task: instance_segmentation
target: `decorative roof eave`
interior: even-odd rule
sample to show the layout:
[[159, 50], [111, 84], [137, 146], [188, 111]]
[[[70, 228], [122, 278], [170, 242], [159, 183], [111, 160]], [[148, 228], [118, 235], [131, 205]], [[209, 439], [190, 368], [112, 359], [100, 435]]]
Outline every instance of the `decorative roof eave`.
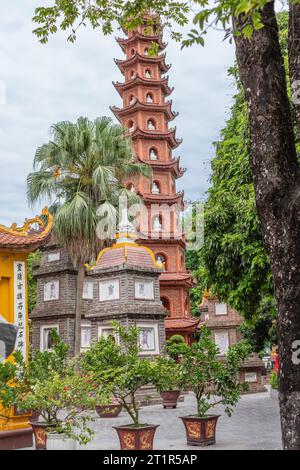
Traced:
[[174, 177], [177, 178], [182, 177], [186, 170], [186, 168], [184, 168], [180, 167], [180, 157], [178, 157], [168, 161], [144, 159], [141, 159], [139, 156], [137, 157], [140, 162], [149, 164], [153, 169], [157, 169], [161, 171], [169, 171], [171, 170]]
[[155, 80], [143, 78], [139, 76], [136, 76], [136, 77], [128, 81], [122, 83], [120, 82], [112, 82], [114, 86], [122, 98], [122, 92], [133, 87], [137, 85], [149, 86], [154, 86], [161, 87], [165, 95], [165, 96], [169, 96], [173, 91], [175, 87], [169, 87], [168, 82], [168, 77], [159, 80]]
[[139, 110], [155, 112], [164, 112], [168, 120], [171, 121], [177, 117], [179, 113], [172, 111], [171, 106], [172, 108], [172, 100], [168, 101], [161, 105], [156, 104], [152, 103], [146, 103], [142, 102], [136, 98], [134, 102], [130, 105], [124, 108], [120, 108], [115, 106], [111, 106], [110, 109], [112, 111], [116, 118], [120, 120], [120, 116], [121, 117], [128, 115], [134, 112]]
[[175, 137], [176, 131], [176, 127], [172, 129], [171, 128], [168, 132], [158, 131], [154, 131], [142, 130], [138, 128], [133, 132], [131, 134], [132, 141], [138, 138], [141, 138], [153, 140], [158, 140], [167, 139], [171, 148], [174, 149], [178, 147], [182, 142], [182, 139], [178, 139]]
[[160, 281], [161, 285], [171, 285], [169, 284], [175, 285], [179, 285], [188, 287], [192, 287], [193, 285], [191, 275], [188, 273], [177, 273], [167, 272], [168, 271], [164, 272], [160, 275]]
[[172, 204], [179, 203], [183, 208], [183, 203], [184, 191], [181, 191], [174, 195], [154, 194], [149, 193], [143, 194], [143, 199], [145, 203], [162, 202], [160, 203]]
[[188, 331], [193, 332], [201, 326], [200, 324], [201, 320], [198, 318], [193, 318], [189, 319], [183, 318], [179, 319], [173, 318], [166, 318], [165, 320], [165, 324], [166, 330], [171, 331]]
[[150, 238], [150, 236], [141, 232], [140, 232], [136, 241], [138, 243], [147, 244], [147, 246], [159, 244], [159, 246], [160, 246], [165, 243], [169, 245], [177, 245], [179, 244], [182, 248], [186, 248], [185, 236], [179, 238], [179, 237], [174, 238], [170, 237], [169, 239], [155, 238]]
[[124, 51], [125, 47], [136, 41], [137, 39], [142, 41], [146, 41], [151, 43], [154, 42], [158, 43], [159, 47], [160, 52], [161, 51], [165, 49], [167, 45], [168, 44], [164, 42], [162, 38], [162, 34], [158, 35], [144, 35], [137, 31], [133, 34], [133, 35], [128, 38], [124, 38], [116, 37], [115, 39], [122, 49]]
[[122, 73], [124, 73], [125, 69], [137, 63], [137, 62], [141, 63], [152, 64], [159, 64], [161, 72], [166, 73], [171, 67], [170, 63], [168, 66], [165, 62], [166, 54], [163, 54], [159, 56], [153, 56], [143, 55], [136, 52], [133, 57], [123, 60], [118, 59], [114, 59], [115, 64], [117, 65]]
[[[26, 219], [22, 227], [17, 227], [16, 223], [12, 224], [10, 228], [0, 225], [0, 250], [24, 252], [30, 252], [45, 244], [48, 240], [53, 226], [53, 218], [46, 207], [44, 208], [41, 215], [31, 219]], [[44, 216], [48, 219], [46, 224], [40, 216]], [[36, 223], [39, 227], [39, 229], [33, 228]]]

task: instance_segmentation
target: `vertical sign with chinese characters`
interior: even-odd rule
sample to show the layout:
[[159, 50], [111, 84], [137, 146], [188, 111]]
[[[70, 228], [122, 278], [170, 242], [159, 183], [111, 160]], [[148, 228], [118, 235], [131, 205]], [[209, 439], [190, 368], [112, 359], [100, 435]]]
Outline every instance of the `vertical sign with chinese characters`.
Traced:
[[16, 344], [15, 349], [21, 351], [23, 355], [24, 359], [26, 359], [27, 353], [27, 343], [26, 320], [26, 302], [25, 285], [26, 281], [25, 270], [25, 262], [21, 261], [15, 261], [14, 264], [14, 318], [15, 324], [18, 328]]

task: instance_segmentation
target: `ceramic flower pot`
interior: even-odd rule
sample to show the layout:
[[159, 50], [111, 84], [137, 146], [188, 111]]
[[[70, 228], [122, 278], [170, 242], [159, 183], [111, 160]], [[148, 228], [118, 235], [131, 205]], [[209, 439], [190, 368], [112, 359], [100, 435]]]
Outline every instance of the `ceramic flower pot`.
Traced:
[[138, 427], [131, 425], [117, 426], [113, 428], [117, 431], [120, 442], [120, 446], [121, 450], [153, 450], [153, 442], [155, 433], [158, 425], [149, 425], [145, 424]]
[[48, 432], [47, 435], [47, 441], [46, 446], [47, 450], [75, 450], [76, 448], [76, 442], [75, 440], [65, 436], [64, 434], [60, 434]]
[[172, 390], [168, 391], [164, 391], [160, 394], [163, 400], [163, 406], [165, 409], [168, 408], [176, 408], [177, 406], [177, 402], [180, 395], [180, 390]]
[[203, 417], [199, 417], [191, 415], [189, 416], [181, 417], [185, 427], [187, 440], [187, 445], [196, 446], [205, 446], [215, 444], [216, 440], [216, 429], [217, 421], [220, 415], [208, 415]]
[[113, 418], [119, 416], [122, 410], [122, 405], [118, 404], [108, 404], [110, 405], [96, 406], [95, 409], [96, 411], [99, 416], [103, 418]]
[[44, 422], [34, 421], [30, 421], [32, 428], [35, 440], [35, 449], [38, 450], [46, 450], [47, 433], [47, 429], [49, 429], [49, 425], [48, 425]]

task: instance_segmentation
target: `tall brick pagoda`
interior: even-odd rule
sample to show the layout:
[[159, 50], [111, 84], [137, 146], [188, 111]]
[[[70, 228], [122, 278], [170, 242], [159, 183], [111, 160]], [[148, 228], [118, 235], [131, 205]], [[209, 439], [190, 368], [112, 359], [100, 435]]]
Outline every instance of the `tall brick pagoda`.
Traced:
[[[183, 335], [186, 341], [192, 340], [200, 319], [191, 319], [190, 312], [189, 290], [192, 285], [191, 276], [186, 272], [185, 261], [185, 238], [181, 232], [180, 213], [183, 208], [183, 192], [176, 192], [176, 180], [183, 175], [185, 170], [180, 167], [180, 159], [173, 157], [172, 152], [182, 143], [176, 136], [176, 128], [170, 128], [169, 123], [178, 115], [172, 109], [172, 101], [166, 99], [173, 91], [164, 75], [171, 67], [165, 63], [166, 54], [162, 52], [166, 46], [163, 41], [158, 18], [152, 16], [152, 27], [145, 19], [145, 24], [128, 33], [126, 39], [116, 38], [126, 57], [125, 60], [114, 60], [124, 77], [124, 82], [113, 83], [123, 101], [123, 107], [111, 107], [112, 111], [123, 127], [128, 128], [133, 142], [135, 153], [139, 161], [149, 164], [153, 171], [153, 178], [133, 177], [126, 181], [126, 186], [143, 197], [146, 209], [140, 219], [139, 232], [139, 241], [153, 251], [157, 261], [163, 265], [165, 270], [160, 277], [161, 301], [170, 314], [165, 321], [167, 337], [177, 334]], [[158, 46], [158, 56], [149, 55], [149, 50], [154, 41]]]

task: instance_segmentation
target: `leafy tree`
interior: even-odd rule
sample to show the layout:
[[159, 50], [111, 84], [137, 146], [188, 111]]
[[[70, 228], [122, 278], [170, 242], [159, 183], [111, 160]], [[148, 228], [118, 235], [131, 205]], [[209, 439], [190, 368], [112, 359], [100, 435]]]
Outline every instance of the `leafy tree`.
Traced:
[[126, 327], [116, 322], [111, 322], [120, 340], [120, 345], [116, 344], [112, 339], [101, 337], [97, 343], [93, 344], [89, 350], [84, 353], [81, 364], [82, 369], [93, 374], [93, 380], [97, 383], [109, 389], [114, 397], [118, 399], [128, 413], [136, 427], [140, 426], [139, 417], [139, 408], [136, 399], [136, 393], [142, 387], [150, 384], [153, 377], [153, 367], [149, 359], [141, 358], [139, 354], [140, 349], [138, 345], [138, 328], [134, 327]]
[[59, 26], [65, 30], [71, 27], [70, 41], [76, 38], [76, 25], [88, 22], [95, 28], [100, 27], [105, 34], [111, 32], [114, 19], [124, 27], [135, 27], [147, 11], [156, 11], [164, 22], [172, 26], [172, 22], [182, 25], [187, 23], [190, 10], [193, 15], [194, 27], [185, 40], [176, 30], [172, 36], [183, 41], [182, 45], [203, 44], [208, 27], [221, 26], [229, 37], [234, 40], [240, 79], [245, 95], [249, 117], [250, 141], [250, 165], [253, 177], [256, 205], [263, 241], [269, 257], [273, 280], [278, 327], [278, 345], [280, 361], [279, 374], [279, 393], [283, 447], [287, 449], [300, 449], [300, 406], [299, 373], [292, 354], [294, 341], [300, 337], [300, 244], [299, 191], [300, 171], [296, 148], [296, 141], [292, 117], [295, 112], [298, 131], [300, 127], [300, 108], [299, 91], [300, 69], [299, 65], [300, 49], [300, 0], [289, 0], [288, 56], [290, 84], [293, 96], [293, 105], [291, 109], [275, 10], [275, 2], [271, 0], [255, 0], [250, 2], [242, 0], [218, 0], [212, 3], [207, 0], [195, 0], [191, 2], [179, 2], [147, 0], [129, 2], [120, 0], [116, 3], [97, 0], [76, 0], [66, 1], [54, 0], [53, 7], [39, 8], [36, 12], [35, 21], [39, 24], [36, 33], [45, 43], [51, 33], [55, 33]]
[[41, 255], [40, 251], [37, 251], [33, 253], [29, 253], [27, 265], [28, 273], [28, 310], [30, 314], [33, 310], [36, 304], [36, 292], [37, 282], [35, 278], [33, 276], [33, 269], [36, 264], [40, 261]]
[[99, 239], [97, 235], [97, 226], [99, 221], [103, 219], [105, 214], [108, 227], [115, 227], [117, 209], [120, 195], [126, 197], [130, 203], [138, 200], [136, 195], [126, 189], [123, 185], [124, 177], [138, 173], [150, 177], [151, 171], [148, 165], [138, 163], [133, 153], [131, 143], [124, 129], [117, 125], [113, 125], [110, 119], [105, 117], [97, 119], [93, 122], [81, 117], [76, 123], [66, 122], [61, 122], [51, 127], [52, 140], [37, 149], [34, 160], [34, 172], [29, 174], [27, 179], [28, 191], [28, 199], [31, 204], [44, 197], [50, 199], [51, 203], [60, 202], [58, 209], [54, 212], [54, 235], [60, 244], [68, 249], [69, 254], [74, 266], [78, 270], [77, 280], [75, 326], [75, 354], [80, 353], [80, 341], [82, 301], [82, 296], [85, 272], [84, 264], [95, 258], [104, 241]]
[[230, 347], [225, 360], [220, 360], [218, 348], [215, 343], [211, 338], [211, 333], [204, 325], [200, 331], [199, 338], [191, 346], [186, 345], [185, 351], [182, 357], [181, 363], [182, 371], [182, 383], [194, 392], [197, 400], [197, 416], [202, 417], [206, 415], [207, 411], [213, 408], [218, 404], [223, 404], [225, 413], [230, 416], [239, 399], [245, 384], [238, 383], [237, 378], [238, 369], [249, 354], [250, 351], [249, 346], [246, 342], [241, 342]]

